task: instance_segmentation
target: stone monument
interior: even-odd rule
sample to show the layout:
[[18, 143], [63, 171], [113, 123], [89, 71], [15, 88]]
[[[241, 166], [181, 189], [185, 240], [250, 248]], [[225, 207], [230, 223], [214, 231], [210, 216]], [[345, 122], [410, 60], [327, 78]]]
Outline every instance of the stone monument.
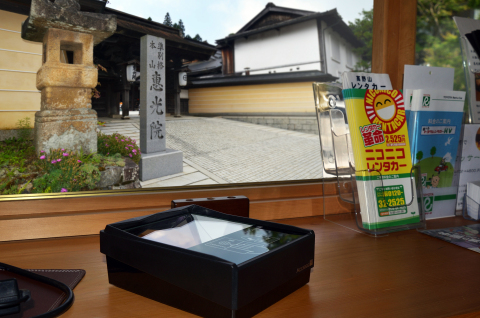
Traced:
[[146, 35], [141, 38], [141, 47], [140, 72], [141, 76], [140, 83], [140, 148], [142, 153], [140, 163], [140, 180], [144, 181], [169, 175], [179, 173], [183, 171], [183, 153], [180, 151], [166, 148], [165, 113], [166, 110], [165, 105], [166, 101], [165, 94], [165, 70], [166, 64], [165, 39], [149, 35]]
[[[91, 89], [97, 85], [98, 79], [98, 72], [93, 62], [93, 46], [99, 43], [114, 33], [116, 29], [116, 17], [112, 15], [107, 15], [85, 12], [80, 12], [80, 6], [77, 0], [32, 0], [30, 14], [22, 26], [22, 38], [29, 41], [43, 42], [43, 63], [37, 74], [37, 87], [41, 92], [41, 110], [35, 114], [35, 147], [37, 154], [42, 150], [48, 151], [51, 149], [62, 148], [79, 151], [81, 149], [87, 153], [97, 151], [97, 136], [96, 132], [97, 118], [96, 112], [91, 109]], [[73, 63], [62, 63], [60, 59], [62, 52], [73, 52]]]

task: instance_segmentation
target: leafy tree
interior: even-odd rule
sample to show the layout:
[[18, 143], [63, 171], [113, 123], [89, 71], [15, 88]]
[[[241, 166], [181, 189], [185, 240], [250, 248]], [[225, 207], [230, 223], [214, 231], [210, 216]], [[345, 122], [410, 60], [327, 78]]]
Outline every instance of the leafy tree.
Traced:
[[480, 4], [480, 0], [444, 0], [440, 1], [424, 0], [418, 0], [417, 5], [417, 30], [415, 56], [416, 60], [415, 64], [421, 65], [451, 67], [455, 68], [454, 87], [457, 90], [465, 90], [464, 73], [462, 63], [460, 44], [458, 37], [458, 32], [452, 17], [456, 15], [463, 15]]
[[423, 153], [424, 152], [420, 151], [416, 154], [416, 159], [419, 161], [421, 161], [423, 157]]
[[198, 34], [197, 33], [193, 39], [194, 40], [201, 42], [202, 42], [202, 39], [200, 35]]
[[433, 159], [433, 157], [436, 153], [436, 148], [437, 147], [433, 146], [430, 151], [430, 155], [432, 156]]
[[184, 37], [188, 39], [192, 39], [192, 37], [191, 36], [187, 34], [187, 35]]
[[[464, 73], [462, 63], [461, 50], [458, 36], [458, 32], [452, 17], [456, 15], [468, 16], [474, 8], [480, 8], [480, 0], [417, 0], [417, 27], [415, 57], [415, 64], [432, 66], [451, 67], [455, 68], [454, 89], [459, 90], [465, 90], [464, 79]], [[365, 43], [364, 47], [356, 49], [355, 52], [361, 56], [362, 60], [355, 66], [356, 70], [369, 70], [371, 63], [371, 58], [373, 19], [373, 9], [368, 11], [362, 10], [361, 17], [354, 22], [349, 24], [356, 37]]]
[[168, 12], [167, 12], [165, 16], [163, 24], [170, 27], [173, 27], [173, 25], [172, 21]]
[[149, 16], [147, 20], [149, 21], [152, 21], [152, 18], [150, 17]]
[[349, 22], [349, 25], [353, 32], [356, 37], [363, 42], [364, 42], [364, 46], [354, 49], [354, 52], [360, 56], [361, 60], [355, 65], [355, 69], [359, 71], [370, 71], [371, 67], [372, 56], [373, 22], [373, 7], [370, 11], [362, 10], [361, 17], [360, 19], [355, 19], [355, 22]]
[[182, 20], [180, 19], [178, 23], [178, 29], [181, 30], [183, 35], [185, 35], [185, 27]]

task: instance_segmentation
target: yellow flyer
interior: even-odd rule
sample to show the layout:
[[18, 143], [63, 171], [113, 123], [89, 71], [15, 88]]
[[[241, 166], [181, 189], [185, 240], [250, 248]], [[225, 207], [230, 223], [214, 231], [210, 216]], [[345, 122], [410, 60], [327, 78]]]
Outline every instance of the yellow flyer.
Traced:
[[354, 155], [357, 185], [363, 226], [367, 229], [376, 229], [415, 223], [420, 221], [416, 190], [412, 188], [411, 170], [412, 166], [403, 96], [400, 90], [371, 90], [349, 89], [343, 91]]

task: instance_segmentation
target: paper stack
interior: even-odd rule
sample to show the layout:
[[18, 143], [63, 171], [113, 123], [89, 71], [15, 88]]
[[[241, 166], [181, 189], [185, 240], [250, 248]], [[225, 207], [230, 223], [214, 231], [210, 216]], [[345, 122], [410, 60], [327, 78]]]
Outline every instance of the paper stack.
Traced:
[[479, 219], [480, 201], [480, 181], [475, 181], [477, 182], [471, 182], [467, 184], [467, 197], [466, 199], [468, 217], [469, 216], [477, 221]]

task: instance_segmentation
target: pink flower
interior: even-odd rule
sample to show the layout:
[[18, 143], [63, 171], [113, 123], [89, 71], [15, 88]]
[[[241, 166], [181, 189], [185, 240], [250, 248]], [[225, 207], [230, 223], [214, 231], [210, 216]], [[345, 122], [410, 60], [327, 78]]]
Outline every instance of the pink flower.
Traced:
[[57, 159], [57, 162], [61, 162], [61, 159]]
[[125, 140], [121, 139], [122, 142], [125, 142], [123, 141]]
[[56, 163], [56, 160], [52, 160], [51, 163], [54, 164]]
[[64, 158], [65, 157], [69, 155], [68, 153], [63, 153]]
[[62, 147], [61, 151], [65, 151]]
[[45, 155], [43, 155], [41, 156], [40, 157], [41, 160], [45, 159]]
[[109, 155], [109, 153], [106, 154]]
[[132, 154], [129, 154], [130, 157], [132, 157]]
[[131, 152], [136, 153], [136, 150], [134, 149], [131, 150], [133, 151]]
[[126, 147], [124, 148], [128, 150], [128, 147]]
[[39, 152], [43, 153], [46, 152], [42, 150]]
[[82, 163], [82, 161], [81, 160], [77, 160], [78, 163]]
[[61, 192], [68, 192], [68, 190], [64, 188], [63, 189], [62, 187]]

